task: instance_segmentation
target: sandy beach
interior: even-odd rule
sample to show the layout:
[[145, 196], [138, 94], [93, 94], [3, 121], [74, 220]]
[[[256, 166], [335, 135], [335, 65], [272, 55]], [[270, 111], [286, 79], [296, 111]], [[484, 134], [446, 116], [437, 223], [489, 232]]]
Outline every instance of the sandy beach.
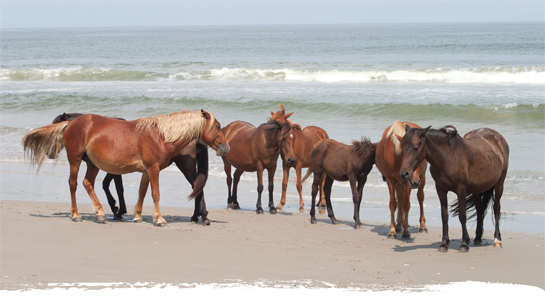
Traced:
[[1, 290], [12, 290], [35, 288], [47, 288], [48, 283], [120, 282], [129, 284], [140, 282], [180, 285], [184, 283], [234, 283], [270, 285], [291, 283], [295, 286], [326, 287], [325, 282], [338, 287], [352, 287], [377, 290], [414, 288], [426, 285], [470, 281], [497, 283], [513, 283], [545, 288], [544, 256], [545, 244], [543, 237], [525, 233], [503, 232], [503, 248], [494, 248], [491, 231], [485, 232], [483, 246], [471, 246], [469, 253], [458, 253], [461, 235], [456, 220], [450, 228], [452, 242], [448, 253], [438, 253], [441, 229], [431, 226], [428, 233], [419, 233], [414, 227], [411, 240], [387, 239], [387, 224], [370, 223], [363, 220], [363, 229], [352, 229], [353, 221], [341, 218], [339, 225], [332, 225], [326, 215], [319, 215], [317, 225], [310, 225], [308, 212], [255, 215], [254, 211], [209, 209], [211, 225], [207, 227], [189, 221], [193, 208], [162, 207], [162, 213], [169, 226], [162, 228], [153, 226], [150, 207], [144, 207], [144, 223], [131, 223], [132, 215], [127, 215], [125, 221], [114, 221], [111, 214], [107, 214], [107, 224], [95, 223], [92, 205], [85, 203], [78, 204], [84, 222], [76, 223], [68, 219], [70, 203], [1, 200]]

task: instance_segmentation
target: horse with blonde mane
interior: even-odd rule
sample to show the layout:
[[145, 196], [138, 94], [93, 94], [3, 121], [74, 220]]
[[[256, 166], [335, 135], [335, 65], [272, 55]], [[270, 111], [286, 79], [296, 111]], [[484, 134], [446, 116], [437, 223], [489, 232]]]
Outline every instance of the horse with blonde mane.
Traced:
[[[261, 201], [261, 196], [263, 189], [263, 171], [266, 169], [268, 173], [269, 208], [271, 214], [276, 214], [277, 211], [273, 201], [274, 175], [276, 170], [278, 157], [281, 151], [286, 157], [283, 162], [288, 166], [292, 166], [295, 161], [295, 157], [293, 153], [294, 138], [292, 124], [286, 120], [292, 113], [283, 115], [281, 119], [271, 120], [256, 127], [248, 122], [240, 121], [235, 121], [229, 124], [223, 129], [226, 138], [230, 145], [231, 149], [223, 158], [225, 172], [227, 176], [228, 194], [228, 209], [240, 209], [237, 197], [237, 189], [240, 178], [243, 172], [257, 172], [258, 185], [257, 189], [258, 193], [258, 200], [256, 206], [256, 214], [262, 214], [263, 212]], [[231, 178], [231, 166], [235, 167], [235, 172]], [[233, 186], [231, 194], [231, 185]]]
[[[316, 126], [308, 126], [303, 129], [300, 124], [293, 124], [293, 134], [295, 139], [294, 146], [295, 161], [290, 167], [286, 163], [286, 156], [281, 149], [280, 154], [283, 166], [283, 176], [281, 200], [276, 209], [282, 209], [286, 202], [286, 193], [289, 177], [289, 173], [291, 166], [295, 169], [297, 178], [296, 185], [300, 199], [300, 204], [299, 211], [304, 211], [304, 203], [302, 193], [302, 179], [306, 180], [312, 172], [312, 164], [311, 153], [313, 145], [323, 139], [329, 139], [327, 132], [321, 128]], [[283, 105], [279, 104], [280, 110], [275, 113], [271, 112], [270, 120], [283, 120], [285, 113], [285, 109]], [[321, 201], [317, 203], [321, 206], [325, 207], [326, 203], [322, 188], [325, 181], [325, 174], [322, 179], [322, 186], [320, 186]], [[307, 173], [304, 178], [302, 176], [302, 168], [308, 168]]]
[[[410, 207], [410, 199], [411, 189], [418, 189], [417, 196], [420, 207], [420, 223], [419, 232], [427, 232], [426, 222], [423, 205], [424, 199], [424, 188], [426, 181], [426, 177], [427, 161], [422, 161], [413, 173], [408, 181], [402, 179], [399, 174], [402, 161], [402, 153], [400, 140], [406, 133], [406, 126], [413, 128], [421, 128], [417, 125], [409, 122], [402, 122], [397, 119], [394, 124], [385, 129], [381, 140], [378, 144], [376, 154], [376, 165], [387, 183], [390, 196], [389, 206], [391, 215], [390, 230], [388, 236], [390, 238], [396, 238], [397, 232], [401, 232], [403, 226], [402, 238], [406, 239], [410, 238], [408, 219]], [[395, 220], [395, 214], [397, 208], [397, 224]]]
[[[85, 114], [73, 120], [45, 126], [28, 132], [23, 138], [23, 144], [26, 159], [30, 160], [33, 165], [37, 165], [39, 171], [48, 153], [55, 147], [55, 155], [65, 148], [70, 167], [69, 185], [71, 196], [71, 217], [73, 221], [81, 221], [76, 202], [77, 176], [84, 154], [94, 165], [89, 165], [83, 183], [92, 201], [98, 223], [106, 222], [104, 211], [94, 191], [94, 183], [99, 170], [118, 175], [134, 172], [142, 172], [138, 201], [135, 207], [134, 222], [142, 222], [142, 208], [145, 195], [150, 184], [154, 203], [153, 221], [156, 226], [165, 226], [167, 223], [160, 214], [159, 172], [170, 164], [170, 160], [192, 141], [198, 138], [217, 151], [217, 155], [224, 155], [230, 150], [220, 125], [211, 112], [201, 111], [186, 111], [137, 119], [132, 121], [124, 121], [93, 114]], [[207, 180], [201, 175], [195, 182], [194, 189], [189, 198], [193, 198], [201, 191]]]

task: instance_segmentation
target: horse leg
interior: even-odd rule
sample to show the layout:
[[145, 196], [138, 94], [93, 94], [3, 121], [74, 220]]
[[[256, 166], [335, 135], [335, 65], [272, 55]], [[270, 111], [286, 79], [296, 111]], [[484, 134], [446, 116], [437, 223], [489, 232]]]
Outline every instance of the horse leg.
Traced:
[[96, 216], [97, 222], [101, 223], [105, 223], [106, 221], [105, 215], [101, 204], [96, 195], [94, 189], [94, 185], [96, 177], [99, 171], [99, 169], [91, 163], [89, 161], [87, 164], [87, 170], [86, 175], [83, 181], [83, 184], [88, 194], [92, 201], [94, 208]]
[[276, 164], [274, 166], [268, 169], [267, 170], [268, 174], [268, 178], [269, 184], [268, 183], [269, 201], [269, 210], [271, 214], [275, 214], [277, 213], [277, 209], [274, 205], [273, 197], [274, 185], [274, 177], [276, 168]]
[[325, 183], [326, 176], [324, 173], [321, 178], [320, 195], [320, 200], [317, 206], [322, 207], [326, 207], [325, 194], [323, 190]]
[[458, 201], [459, 207], [459, 220], [461, 224], [462, 230], [462, 243], [459, 249], [460, 252], [469, 252], [469, 236], [466, 225], [467, 220], [466, 201], [467, 197], [466, 190], [465, 186], [459, 185], [457, 192]]
[[258, 200], [256, 204], [256, 209], [257, 207], [256, 213], [259, 214], [263, 214], [261, 199], [263, 188], [263, 180], [262, 182], [263, 176], [263, 168], [261, 164], [259, 163], [258, 162], [257, 171], [257, 177], [258, 185], [257, 189], [258, 193]]
[[360, 180], [357, 182], [357, 186], [356, 188], [356, 183], [355, 176], [352, 176], [351, 181], [350, 179], [351, 188], [353, 192], [354, 213], [354, 217], [355, 223], [354, 228], [357, 229], [361, 228], [360, 214], [359, 213], [361, 204], [363, 188], [366, 182], [366, 177], [364, 177]]
[[408, 220], [410, 208], [410, 195], [411, 191], [410, 186], [406, 181], [405, 183], [407, 184], [402, 183], [400, 183], [405, 185], [402, 192], [404, 194], [400, 197], [403, 199], [403, 203], [401, 204], [403, 211], [402, 221], [403, 227], [402, 239], [410, 239], [409, 225]]
[[78, 211], [76, 200], [77, 178], [81, 161], [81, 159], [78, 160], [80, 161], [70, 161], [70, 169], [69, 184], [71, 195], [71, 213], [70, 218], [71, 218], [73, 222], [81, 222], [82, 220], [81, 216]]
[[233, 190], [232, 197], [233, 205], [233, 209], [240, 209], [240, 207], [238, 201], [238, 186], [240, 179], [240, 178], [244, 171], [237, 169], [236, 169], [234, 174], [233, 177], [234, 177], [233, 182]]
[[302, 212], [304, 211], [304, 204], [302, 192], [302, 182], [301, 178], [302, 172], [302, 164], [299, 162], [296, 167], [296, 176], [297, 178], [296, 187], [298, 191], [300, 199], [300, 204], [299, 211]]
[[120, 206], [118, 212], [115, 216], [114, 214], [114, 220], [117, 216], [117, 218], [122, 219], [122, 216], [127, 213], [125, 200], [124, 197], [124, 189], [121, 175], [113, 175], [113, 179], [115, 184]]
[[289, 176], [289, 173], [290, 167], [289, 167], [282, 162], [283, 164], [283, 174], [282, 189], [281, 200], [277, 207], [277, 209], [281, 210], [285, 204], [286, 200], [286, 194]]
[[500, 200], [503, 193], [503, 184], [505, 176], [505, 174], [504, 173], [499, 183], [495, 186], [494, 199], [493, 212], [494, 210], [495, 222], [494, 243], [494, 247], [498, 247], [500, 248], [502, 247], [501, 238], [500, 228], [499, 228], [501, 213], [501, 209]]
[[167, 225], [166, 219], [165, 221], [161, 215], [159, 204], [160, 199], [159, 182], [159, 173], [160, 171], [157, 165], [156, 167], [152, 167], [148, 168], [149, 181], [151, 186], [152, 196], [154, 204], [153, 221], [156, 226], [163, 227]]
[[338, 222], [335, 217], [334, 214], [332, 207], [331, 200], [331, 191], [332, 185], [334, 180], [328, 176], [326, 174], [326, 178], [324, 186], [326, 201], [328, 216], [331, 220], [333, 225], [334, 224], [338, 224]]
[[421, 182], [417, 192], [417, 198], [419, 203], [420, 211], [420, 218], [419, 223], [420, 221], [419, 231], [420, 233], [424, 232], [428, 232], [426, 224], [426, 220], [424, 212], [424, 189], [426, 181], [425, 170], [424, 171], [424, 172], [420, 177]]
[[[180, 171], [185, 177], [193, 189], [194, 187], [194, 183], [196, 179], [197, 172], [196, 171], [196, 165], [197, 165], [196, 161], [193, 157], [192, 162], [188, 160], [184, 160], [180, 158], [174, 157], [172, 159]], [[201, 204], [203, 197], [202, 191], [195, 199], [194, 204], [194, 211], [192, 216], [189, 221], [193, 222], [198, 223], [199, 217], [202, 213]], [[203, 217], [203, 225], [205, 221]]]
[[314, 178], [312, 186], [311, 196], [312, 196], [310, 215], [311, 217], [311, 224], [316, 224], [315, 211], [315, 207], [317, 206], [315, 203], [319, 187], [320, 187], [320, 192], [323, 191], [323, 186], [321, 182], [323, 171], [321, 167], [315, 167], [314, 170]]
[[405, 202], [404, 198], [405, 196], [403, 182], [396, 182], [394, 186], [395, 188], [396, 193], [397, 215], [395, 229], [397, 234], [398, 233], [402, 232], [403, 228], [403, 223], [405, 215], [404, 210], [404, 202]]
[[113, 214], [114, 214], [114, 220], [118, 220], [116, 219], [116, 215], [118, 212], [118, 208], [116, 205], [116, 201], [113, 197], [109, 189], [109, 186], [112, 180], [114, 175], [107, 173], [102, 183], [103, 189], [106, 195], [109, 204]]
[[228, 199], [227, 203], [228, 203], [227, 209], [232, 209], [233, 207], [233, 201], [231, 193], [232, 180], [231, 173], [231, 165], [226, 158], [227, 157], [222, 156], [222, 159], [224, 163], [224, 170], [227, 176], [226, 181], [228, 188]]
[[139, 189], [139, 197], [134, 209], [134, 217], [133, 222], [139, 223], [143, 221], [141, 213], [142, 213], [143, 202], [150, 182], [148, 173], [144, 171], [142, 174], [142, 176]]
[[196, 206], [198, 201], [199, 205], [201, 219], [204, 226], [208, 226], [210, 225], [210, 221], [207, 217], [208, 211], [207, 213], [205, 200], [204, 198], [204, 194], [201, 192], [196, 199]]
[[390, 226], [390, 230], [388, 234], [388, 238], [395, 238], [397, 237], [397, 233], [395, 225], [395, 214], [397, 207], [397, 200], [395, 194], [395, 190], [394, 186], [390, 180], [386, 179], [390, 196], [389, 208], [390, 210], [391, 217]]
[[448, 246], [450, 242], [448, 232], [448, 210], [447, 195], [447, 191], [441, 189], [436, 186], [436, 190], [439, 198], [441, 208], [442, 228], [442, 242], [440, 246], [439, 247], [439, 251], [442, 252], [447, 252], [448, 250]]

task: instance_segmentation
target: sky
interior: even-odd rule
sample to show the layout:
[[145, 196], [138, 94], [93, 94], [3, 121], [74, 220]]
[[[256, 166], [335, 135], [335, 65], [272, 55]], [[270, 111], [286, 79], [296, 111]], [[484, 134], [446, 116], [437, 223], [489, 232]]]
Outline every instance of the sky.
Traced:
[[488, 22], [545, 22], [545, 1], [541, 0], [498, 1], [494, 0], [475, 1], [467, 0], [429, 0], [425, 1], [403, 0], [390, 0], [316, 1], [311, 0], [301, 1], [248, 0], [244, 1], [223, 0], [219, 1], [185, 1], [181, 0], [159, 1], [88, 1], [83, 0], [49, 1], [1, 0], [0, 5], [0, 25], [1, 29], [14, 28], [118, 27], [153, 26], [204, 26], [244, 25], [334, 24], [401, 23]]

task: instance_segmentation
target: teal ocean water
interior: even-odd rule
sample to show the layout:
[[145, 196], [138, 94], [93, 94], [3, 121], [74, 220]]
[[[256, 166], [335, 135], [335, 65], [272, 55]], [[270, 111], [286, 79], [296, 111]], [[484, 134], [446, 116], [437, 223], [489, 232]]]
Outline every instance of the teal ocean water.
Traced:
[[[274, 26], [143, 28], [2, 29], [0, 36], [1, 59], [0, 64], [0, 162], [24, 163], [21, 137], [29, 130], [50, 123], [55, 116], [64, 112], [94, 113], [131, 119], [189, 109], [205, 109], [213, 112], [223, 125], [235, 120], [245, 120], [257, 125], [266, 121], [269, 114], [283, 104], [289, 112], [295, 112], [291, 119], [303, 126], [316, 125], [325, 129], [331, 138], [346, 143], [365, 135], [378, 142], [384, 129], [398, 119], [436, 128], [453, 124], [462, 135], [473, 129], [489, 126], [504, 135], [511, 147], [510, 166], [502, 202], [506, 228], [523, 231], [528, 226], [538, 232], [545, 232], [545, 32], [543, 23], [503, 24], [430, 24]], [[384, 211], [378, 219], [388, 221], [388, 198], [386, 186], [375, 167], [365, 188], [377, 193], [362, 203], [362, 214], [366, 207]], [[439, 210], [433, 181], [430, 175], [426, 188], [426, 212], [439, 218]], [[333, 189], [333, 200], [337, 215], [351, 216], [352, 203], [350, 195], [336, 195]], [[224, 180], [223, 166], [220, 158], [211, 154], [211, 175]], [[227, 186], [212, 190], [225, 192], [225, 198], [207, 198], [208, 206], [225, 207]], [[162, 205], [179, 205], [185, 197], [162, 198]], [[2, 198], [16, 199], [15, 190], [2, 185]], [[244, 195], [248, 210], [255, 206], [255, 191]], [[247, 173], [242, 176], [249, 188], [255, 187], [255, 174]], [[297, 207], [297, 192], [289, 191], [288, 202]], [[310, 185], [304, 186], [306, 203], [310, 205]], [[339, 192], [349, 186], [345, 183], [334, 183]], [[412, 224], [417, 222], [417, 211], [413, 202]], [[66, 158], [61, 158], [59, 166], [66, 165]], [[280, 168], [274, 178], [281, 180]], [[280, 182], [275, 192], [280, 193]]]

